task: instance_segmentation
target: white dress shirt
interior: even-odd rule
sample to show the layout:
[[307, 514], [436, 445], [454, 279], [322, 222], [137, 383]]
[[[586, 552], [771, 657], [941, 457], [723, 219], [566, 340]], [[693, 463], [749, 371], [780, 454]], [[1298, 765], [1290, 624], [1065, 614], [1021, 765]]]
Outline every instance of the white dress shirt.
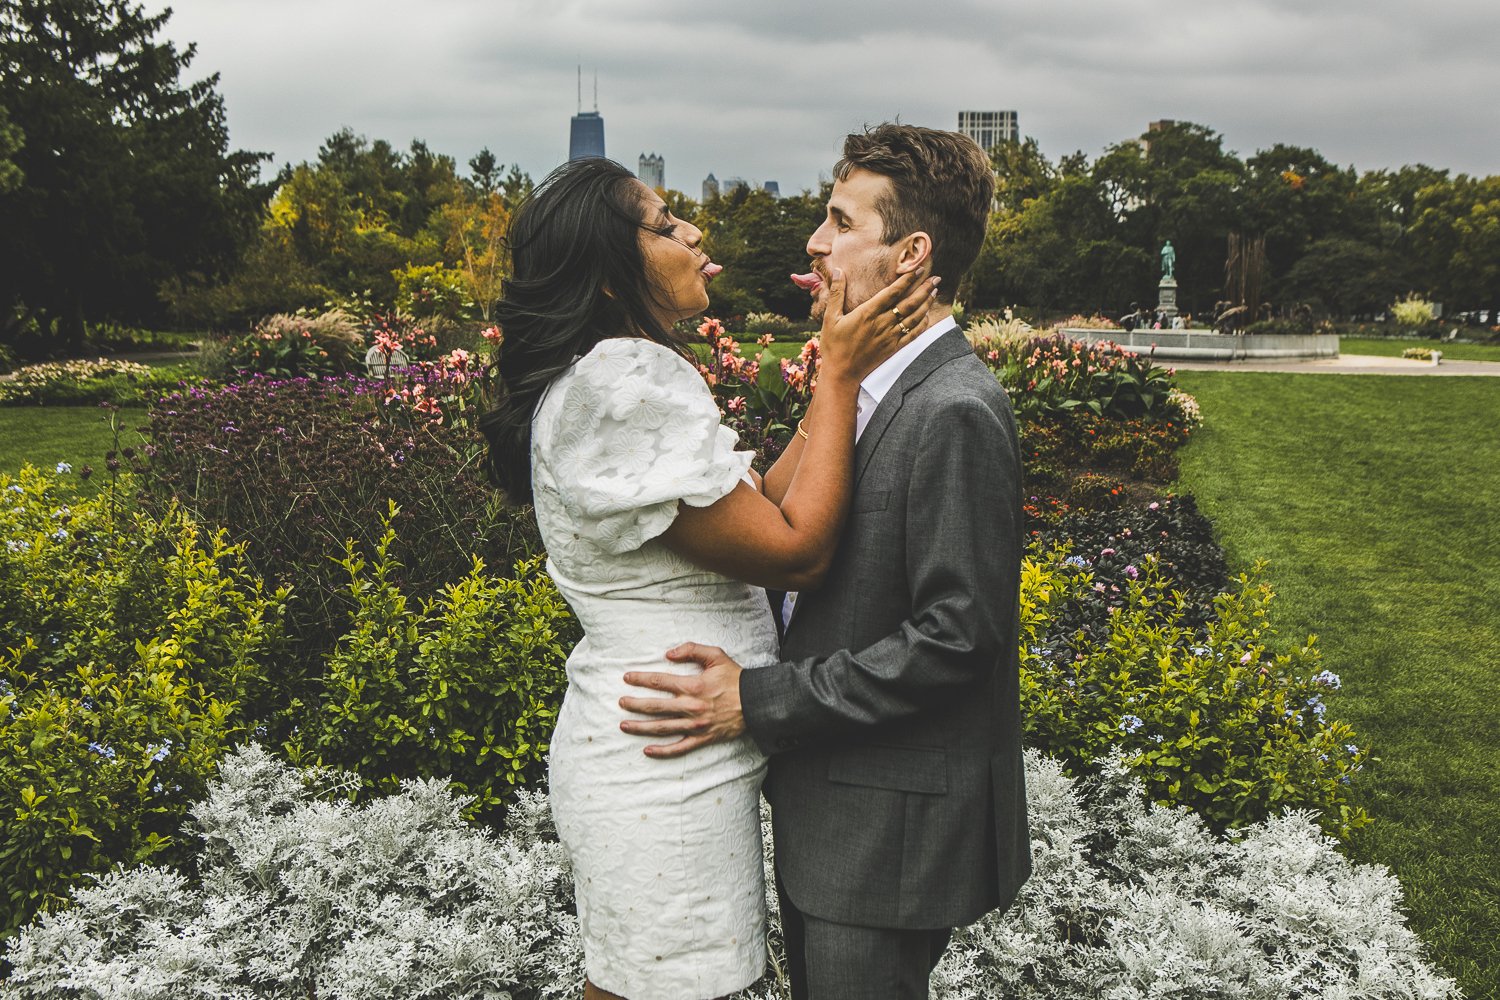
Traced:
[[[940, 337], [950, 330], [957, 328], [957, 321], [951, 315], [938, 321], [892, 355], [862, 380], [857, 398], [856, 444], [863, 433], [878, 406], [911, 363]], [[784, 626], [790, 623], [798, 592], [788, 592], [784, 598], [782, 622]]]

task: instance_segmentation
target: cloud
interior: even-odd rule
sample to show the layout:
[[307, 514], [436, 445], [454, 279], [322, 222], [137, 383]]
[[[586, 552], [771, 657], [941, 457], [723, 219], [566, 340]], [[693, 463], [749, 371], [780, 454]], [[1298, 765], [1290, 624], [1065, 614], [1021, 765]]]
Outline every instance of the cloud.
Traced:
[[220, 71], [235, 145], [273, 151], [279, 163], [310, 158], [322, 140], [343, 125], [402, 146], [416, 137], [464, 162], [483, 145], [538, 177], [567, 156], [568, 117], [577, 109], [577, 64], [584, 65], [584, 107], [592, 108], [595, 71], [609, 154], [630, 166], [646, 150], [665, 156], [668, 184], [695, 195], [706, 172], [780, 182], [784, 191], [813, 186], [836, 158], [842, 134], [889, 118], [952, 128], [959, 108], [1016, 108], [1022, 127], [1054, 159], [1078, 148], [1091, 155], [1140, 132], [1155, 118], [1187, 119], [1213, 127], [1243, 156], [1281, 141], [1315, 147], [1335, 162], [1371, 169], [1418, 161], [1473, 173], [1500, 173], [1500, 59], [1500, 6], [1489, 0], [1324, 0], [1320, 3], [1260, 0], [1218, 6], [1180, 0], [1056, 0], [1048, 4], [960, 0], [939, 4], [868, 0], [856, 6], [763, 0], [749, 5], [657, 0], [647, 8], [601, 1], [440, 0], [420, 5], [383, 0], [264, 0], [256, 4], [176, 0], [168, 36], [201, 43], [194, 74]]

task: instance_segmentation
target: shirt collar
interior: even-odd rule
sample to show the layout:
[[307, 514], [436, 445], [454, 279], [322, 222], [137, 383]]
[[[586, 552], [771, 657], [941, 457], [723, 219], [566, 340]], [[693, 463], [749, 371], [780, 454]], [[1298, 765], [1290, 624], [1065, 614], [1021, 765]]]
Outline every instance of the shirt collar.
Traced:
[[950, 315], [927, 329], [884, 361], [861, 382], [861, 389], [872, 397], [877, 405], [883, 399], [909, 365], [935, 341], [945, 333], [958, 327], [956, 320]]

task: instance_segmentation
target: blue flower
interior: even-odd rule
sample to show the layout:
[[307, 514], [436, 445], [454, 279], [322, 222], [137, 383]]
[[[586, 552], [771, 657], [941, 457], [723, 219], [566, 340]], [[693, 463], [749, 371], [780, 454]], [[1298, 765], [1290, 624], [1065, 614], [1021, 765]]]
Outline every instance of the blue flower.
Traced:
[[1143, 720], [1136, 716], [1127, 714], [1121, 718], [1119, 725], [1120, 729], [1128, 734], [1132, 734], [1139, 730], [1143, 724]]
[[90, 742], [87, 748], [90, 751], [110, 760], [116, 759], [116, 751], [111, 747], [106, 744], [102, 744], [95, 742]]
[[1359, 752], [1357, 745], [1351, 744], [1346, 744], [1344, 748], [1350, 755], [1357, 755]]
[[56, 474], [64, 474], [72, 472], [72, 466], [66, 462], [58, 462], [55, 468]]
[[1087, 567], [1089, 564], [1087, 560], [1080, 556], [1075, 555], [1067, 557], [1064, 561], [1065, 564], [1081, 568]]
[[1338, 675], [1328, 670], [1323, 670], [1312, 678], [1313, 683], [1325, 686], [1336, 691], [1341, 689], [1341, 680]]
[[170, 754], [172, 746], [172, 740], [166, 739], [160, 748], [154, 751], [151, 758], [155, 762], [160, 762], [166, 759]]
[[54, 540], [60, 542], [67, 540], [69, 536], [67, 531], [63, 528], [59, 528], [49, 536]]
[[7, 540], [7, 550], [11, 553], [24, 553], [30, 551], [30, 544], [23, 540]]
[[8, 487], [8, 491], [15, 493], [24, 493], [23, 487], [18, 484], [13, 484]]

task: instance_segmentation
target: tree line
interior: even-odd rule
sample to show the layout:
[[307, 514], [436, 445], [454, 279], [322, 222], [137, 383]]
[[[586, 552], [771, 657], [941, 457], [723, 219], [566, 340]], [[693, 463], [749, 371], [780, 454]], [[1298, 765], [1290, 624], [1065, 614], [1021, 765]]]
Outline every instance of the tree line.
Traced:
[[[464, 166], [414, 140], [405, 149], [343, 129], [329, 137], [314, 159], [262, 177], [269, 154], [231, 149], [217, 76], [183, 82], [195, 53], [158, 38], [169, 13], [149, 16], [126, 0], [0, 0], [0, 343], [30, 353], [53, 353], [81, 346], [88, 324], [106, 322], [187, 329], [241, 329], [262, 315], [362, 296], [387, 306], [420, 299], [467, 318], [486, 318], [504, 275], [504, 237], [511, 213], [532, 189], [532, 177], [483, 148]], [[1031, 138], [994, 148], [997, 196], [980, 259], [960, 295], [970, 307], [1028, 306], [1041, 312], [1123, 312], [1131, 302], [1155, 303], [1159, 247], [1174, 242], [1182, 309], [1201, 314], [1225, 294], [1230, 242], [1256, 246], [1253, 307], [1339, 317], [1378, 312], [1409, 291], [1442, 302], [1449, 312], [1500, 308], [1500, 175], [1480, 178], [1422, 165], [1360, 173], [1332, 163], [1314, 149], [1278, 144], [1242, 160], [1207, 126], [1181, 121], [1117, 143], [1092, 160], [1080, 151], [1052, 162]], [[821, 219], [826, 188], [781, 198], [740, 188], [700, 203], [678, 192], [663, 192], [676, 213], [704, 229], [709, 250], [727, 270], [715, 286], [715, 309], [722, 317], [762, 311], [805, 316], [806, 298], [785, 277], [805, 262], [805, 241]]]
[[1179, 121], [1116, 144], [1092, 161], [1079, 152], [1052, 163], [1031, 139], [999, 145], [992, 153], [998, 180], [997, 201], [969, 296], [977, 304], [1021, 303], [1045, 309], [1111, 313], [1131, 301], [1156, 302], [1157, 252], [1167, 239], [1175, 245], [1183, 308], [1200, 313], [1225, 294], [1228, 247], [1232, 237], [1264, 247], [1263, 262], [1256, 280], [1262, 299], [1249, 305], [1339, 317], [1379, 312], [1408, 291], [1442, 302], [1449, 312], [1500, 307], [1500, 175], [1479, 178], [1422, 165], [1363, 172], [1333, 164], [1313, 148], [1278, 144], [1244, 159], [1225, 149], [1220, 133], [1198, 124]]

